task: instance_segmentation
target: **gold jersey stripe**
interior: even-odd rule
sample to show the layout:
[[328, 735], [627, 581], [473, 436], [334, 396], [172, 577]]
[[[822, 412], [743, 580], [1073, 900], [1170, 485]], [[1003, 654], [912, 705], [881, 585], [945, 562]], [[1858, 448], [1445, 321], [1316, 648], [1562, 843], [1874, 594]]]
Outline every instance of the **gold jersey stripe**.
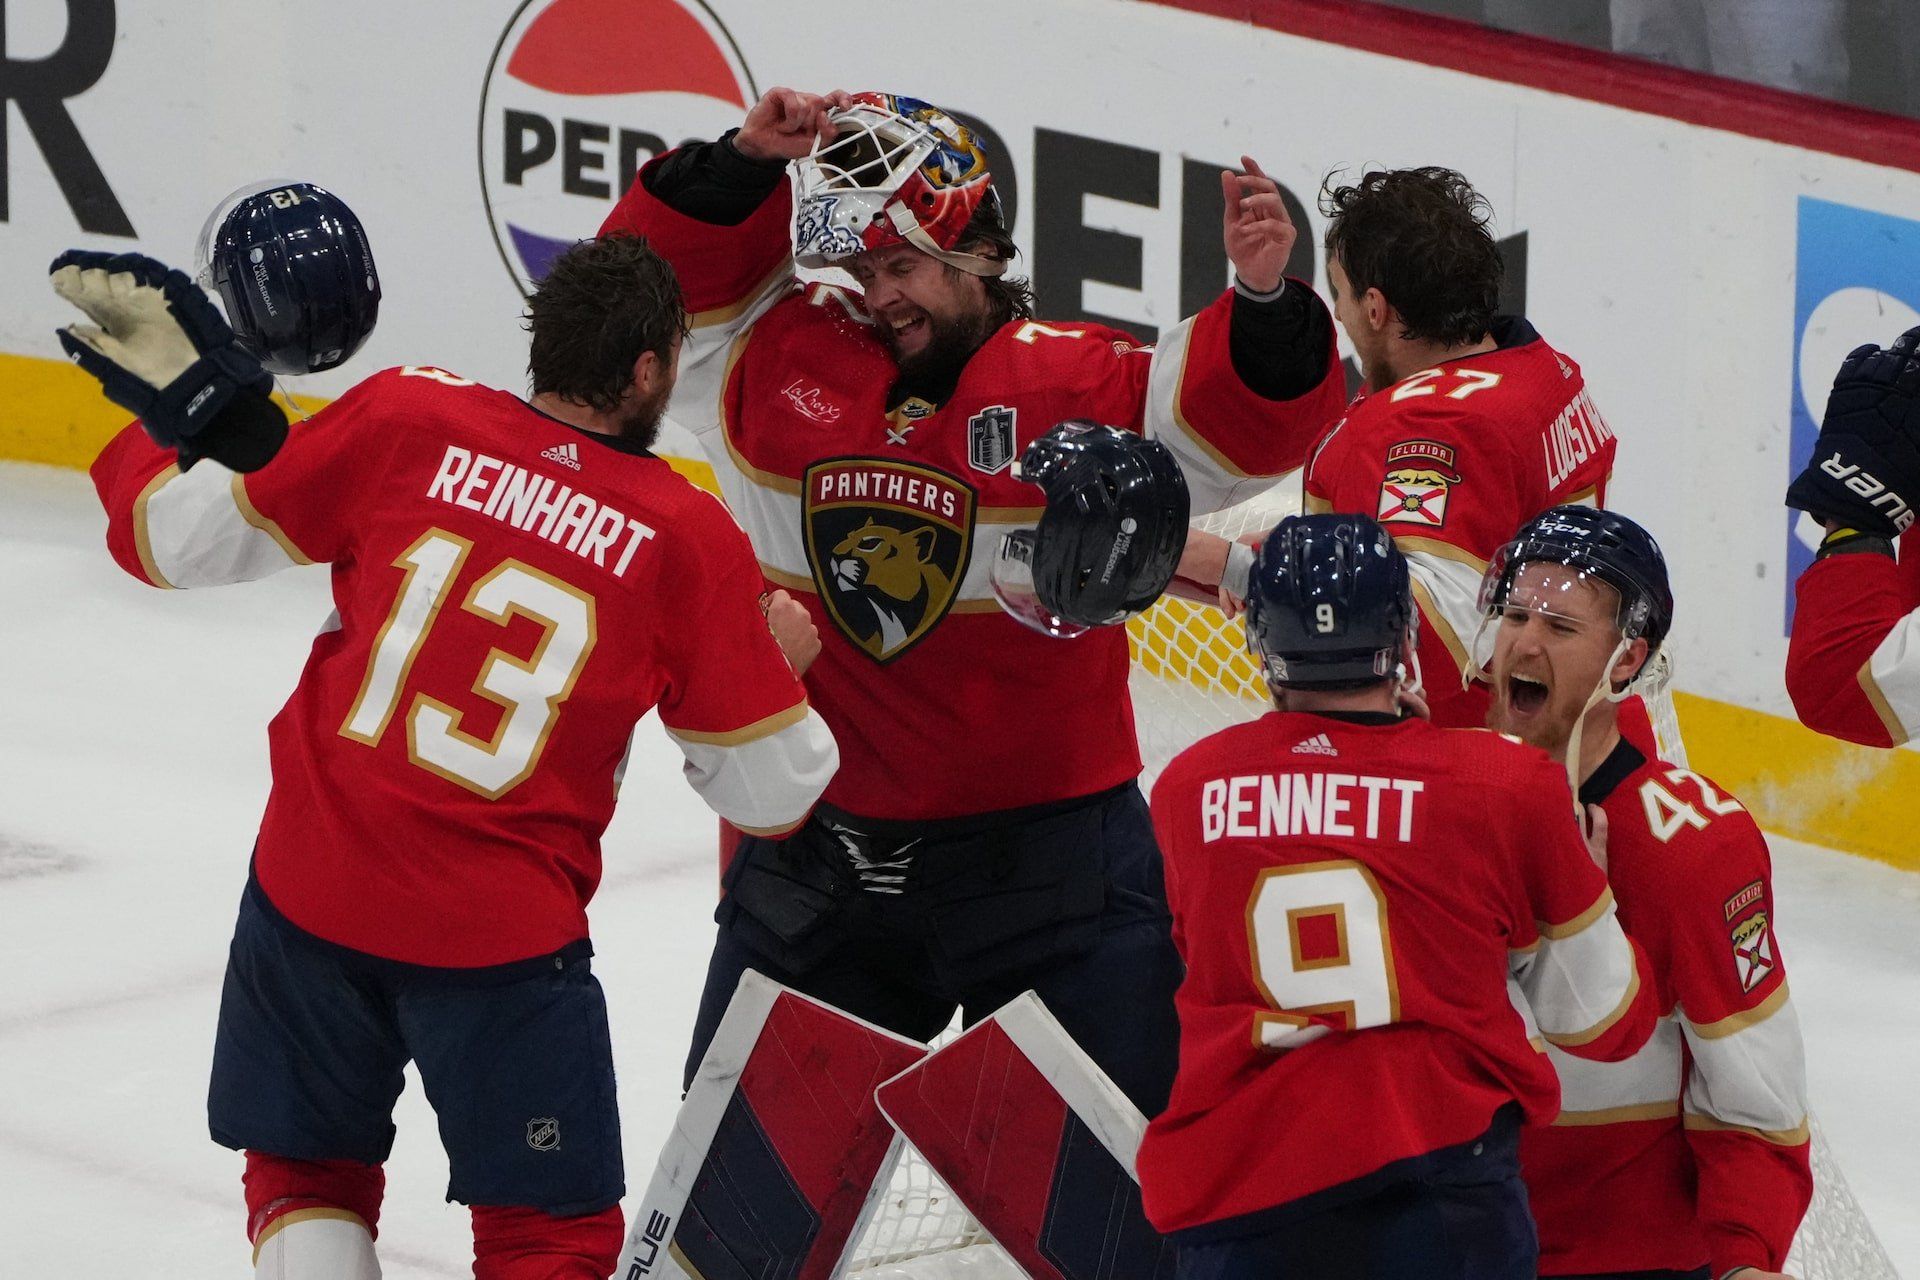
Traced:
[[783, 260], [779, 265], [735, 302], [689, 315], [689, 327], [693, 329], [711, 327], [729, 322], [742, 314], [782, 276], [792, 274], [791, 260]]
[[1900, 746], [1909, 741], [1909, 735], [1904, 725], [1875, 679], [1872, 670], [1872, 656], [1857, 672], [1857, 680], [1864, 695], [1880, 719], [1888, 733], [1893, 746]]
[[803, 591], [810, 594], [817, 594], [817, 586], [811, 577], [796, 575], [774, 567], [763, 560], [759, 562], [759, 567], [765, 579], [785, 589]]
[[1699, 1113], [1687, 1112], [1682, 1119], [1684, 1128], [1691, 1131], [1744, 1133], [1761, 1139], [1773, 1145], [1795, 1146], [1807, 1143], [1810, 1138], [1809, 1121], [1804, 1117], [1795, 1128], [1783, 1130], [1769, 1130], [1726, 1122]]
[[253, 1264], [257, 1267], [261, 1250], [274, 1236], [287, 1227], [302, 1222], [316, 1220], [338, 1220], [350, 1222], [370, 1231], [364, 1219], [357, 1214], [343, 1208], [323, 1206], [291, 1211], [276, 1218], [263, 1229], [254, 1244], [253, 1253]]
[[1469, 670], [1469, 658], [1465, 647], [1425, 586], [1415, 579], [1412, 583], [1412, 592], [1428, 626], [1442, 641], [1460, 671]]
[[1461, 548], [1442, 540], [1416, 536], [1403, 536], [1395, 534], [1393, 539], [1397, 547], [1404, 553], [1419, 552], [1459, 563], [1472, 568], [1476, 573], [1484, 575], [1488, 564]]
[[1640, 991], [1640, 975], [1636, 964], [1624, 996], [1614, 1010], [1589, 1029], [1575, 1033], [1558, 1035], [1542, 1032], [1549, 1043], [1562, 1048], [1573, 1048], [1583, 1046], [1601, 1038], [1625, 1015]]
[[1688, 1025], [1695, 1035], [1702, 1039], [1715, 1039], [1724, 1038], [1767, 1020], [1787, 1004], [1789, 996], [1787, 983], [1783, 980], [1777, 989], [1758, 1005], [1711, 1022], [1695, 1024], [1690, 1019]]
[[805, 699], [789, 708], [737, 729], [718, 732], [687, 730], [668, 725], [663, 725], [671, 735], [680, 740], [705, 745], [728, 747], [743, 745], [772, 735], [805, 720], [810, 709]]
[[153, 556], [147, 518], [147, 510], [150, 499], [165, 485], [182, 474], [178, 465], [172, 464], [163, 469], [145, 486], [134, 502], [132, 512], [133, 531], [137, 555], [144, 572], [153, 585], [172, 590], [174, 586], [159, 570]]
[[1603, 887], [1600, 894], [1588, 908], [1570, 920], [1563, 923], [1556, 924], [1544, 921], [1536, 921], [1536, 926], [1543, 937], [1552, 940], [1560, 940], [1572, 937], [1584, 931], [1604, 915], [1613, 904], [1614, 900], [1610, 887]]
[[295, 564], [310, 565], [315, 562], [302, 552], [278, 524], [258, 511], [246, 490], [244, 473], [236, 473], [232, 477], [230, 484], [233, 500], [243, 519], [251, 526], [267, 534]]
[[1554, 1126], [1569, 1127], [1593, 1126], [1670, 1118], [1680, 1115], [1679, 1098], [1664, 1101], [1629, 1105], [1586, 1111], [1563, 1111], [1551, 1122]]

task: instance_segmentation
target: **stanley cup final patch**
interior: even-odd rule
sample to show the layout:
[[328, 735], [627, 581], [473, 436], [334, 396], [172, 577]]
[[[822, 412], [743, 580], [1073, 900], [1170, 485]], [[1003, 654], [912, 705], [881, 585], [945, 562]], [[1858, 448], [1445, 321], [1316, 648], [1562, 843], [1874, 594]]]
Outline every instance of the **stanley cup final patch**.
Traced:
[[1013, 459], [1015, 450], [1016, 409], [1002, 405], [991, 405], [968, 420], [968, 464], [974, 469], [990, 475], [1008, 468]]
[[927, 466], [886, 458], [833, 458], [814, 464], [805, 472], [803, 528], [808, 561], [828, 615], [842, 635], [878, 662], [890, 662], [932, 631], [950, 609], [968, 565], [975, 512], [975, 491], [958, 479]]
[[1731, 934], [1734, 963], [1743, 992], [1752, 992], [1774, 971], [1776, 964], [1767, 912], [1761, 911], [1750, 915], [1733, 926]]
[[1434, 529], [1444, 527], [1451, 488], [1462, 480], [1454, 468], [1456, 451], [1450, 446], [1433, 441], [1413, 440], [1394, 445], [1388, 451], [1376, 518], [1380, 523]]

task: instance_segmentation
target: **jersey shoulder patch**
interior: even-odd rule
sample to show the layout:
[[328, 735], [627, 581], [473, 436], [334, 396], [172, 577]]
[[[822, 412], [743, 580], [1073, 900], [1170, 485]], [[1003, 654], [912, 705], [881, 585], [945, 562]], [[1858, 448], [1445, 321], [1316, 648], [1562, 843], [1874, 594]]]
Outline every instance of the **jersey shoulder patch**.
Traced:
[[1374, 518], [1383, 524], [1406, 529], [1439, 530], [1446, 526], [1453, 490], [1464, 478], [1458, 467], [1458, 449], [1445, 441], [1412, 436], [1387, 446], [1384, 456], [1384, 470]]

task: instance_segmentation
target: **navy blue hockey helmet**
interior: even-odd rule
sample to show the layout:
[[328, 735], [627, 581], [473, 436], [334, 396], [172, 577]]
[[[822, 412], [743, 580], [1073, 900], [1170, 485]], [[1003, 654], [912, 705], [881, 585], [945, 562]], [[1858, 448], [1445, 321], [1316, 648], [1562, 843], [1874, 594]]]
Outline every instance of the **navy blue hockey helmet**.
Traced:
[[292, 180], [255, 183], [234, 192], [218, 205], [202, 230], [198, 255], [199, 281], [218, 293], [239, 342], [275, 374], [306, 374], [339, 366], [358, 350], [375, 328], [381, 293], [365, 229], [344, 201], [317, 185]]
[[1361, 515], [1324, 514], [1287, 517], [1272, 530], [1262, 547], [1251, 576], [1246, 606], [1247, 641], [1272, 687], [1338, 689], [1362, 687], [1390, 677], [1404, 657], [1418, 623], [1406, 561], [1384, 528]]
[[1663, 553], [1646, 529], [1619, 513], [1570, 503], [1550, 509], [1525, 525], [1514, 540], [1495, 553], [1483, 579], [1478, 602], [1484, 617], [1505, 609], [1518, 571], [1528, 563], [1546, 562], [1565, 566], [1582, 576], [1589, 575], [1615, 589], [1620, 599], [1617, 620], [1624, 638], [1646, 638], [1650, 653], [1657, 651], [1671, 628], [1674, 603]]
[[1008, 613], [1035, 630], [1059, 637], [1078, 635], [1093, 627], [1121, 623], [1152, 606], [1170, 582], [1185, 544], [1191, 502], [1183, 473], [1166, 445], [1126, 431], [1080, 419], [1060, 423], [1028, 445], [1017, 465], [1016, 476], [1043, 489], [1047, 502], [1037, 525], [1005, 533], [991, 573], [994, 593]]

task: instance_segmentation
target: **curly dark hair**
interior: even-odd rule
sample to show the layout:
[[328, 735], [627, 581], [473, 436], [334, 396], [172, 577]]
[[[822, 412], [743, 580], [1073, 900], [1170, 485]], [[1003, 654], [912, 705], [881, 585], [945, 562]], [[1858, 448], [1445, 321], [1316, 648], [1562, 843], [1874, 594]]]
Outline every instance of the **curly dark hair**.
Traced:
[[1479, 341], [1488, 333], [1501, 289], [1503, 266], [1489, 225], [1492, 207], [1459, 172], [1440, 167], [1367, 171], [1356, 184], [1337, 186], [1331, 173], [1321, 188], [1320, 211], [1331, 219], [1324, 237], [1329, 258], [1337, 257], [1355, 295], [1376, 287], [1402, 318], [1404, 338], [1453, 346]]
[[[1010, 263], [1018, 251], [1013, 239], [1001, 221], [998, 200], [984, 201], [974, 212], [956, 244], [957, 251], [996, 258]], [[1029, 278], [1023, 276], [1004, 275], [996, 277], [981, 277], [993, 314], [990, 332], [1015, 319], [1028, 320], [1033, 318], [1035, 297]], [[958, 268], [948, 265], [949, 272], [958, 272]]]
[[528, 369], [534, 394], [551, 393], [603, 413], [616, 410], [633, 379], [633, 366], [643, 351], [668, 359], [674, 342], [688, 333], [688, 319], [680, 287], [671, 265], [653, 251], [644, 238], [630, 235], [611, 235], [577, 243], [558, 257], [528, 300], [524, 325], [531, 335]]

